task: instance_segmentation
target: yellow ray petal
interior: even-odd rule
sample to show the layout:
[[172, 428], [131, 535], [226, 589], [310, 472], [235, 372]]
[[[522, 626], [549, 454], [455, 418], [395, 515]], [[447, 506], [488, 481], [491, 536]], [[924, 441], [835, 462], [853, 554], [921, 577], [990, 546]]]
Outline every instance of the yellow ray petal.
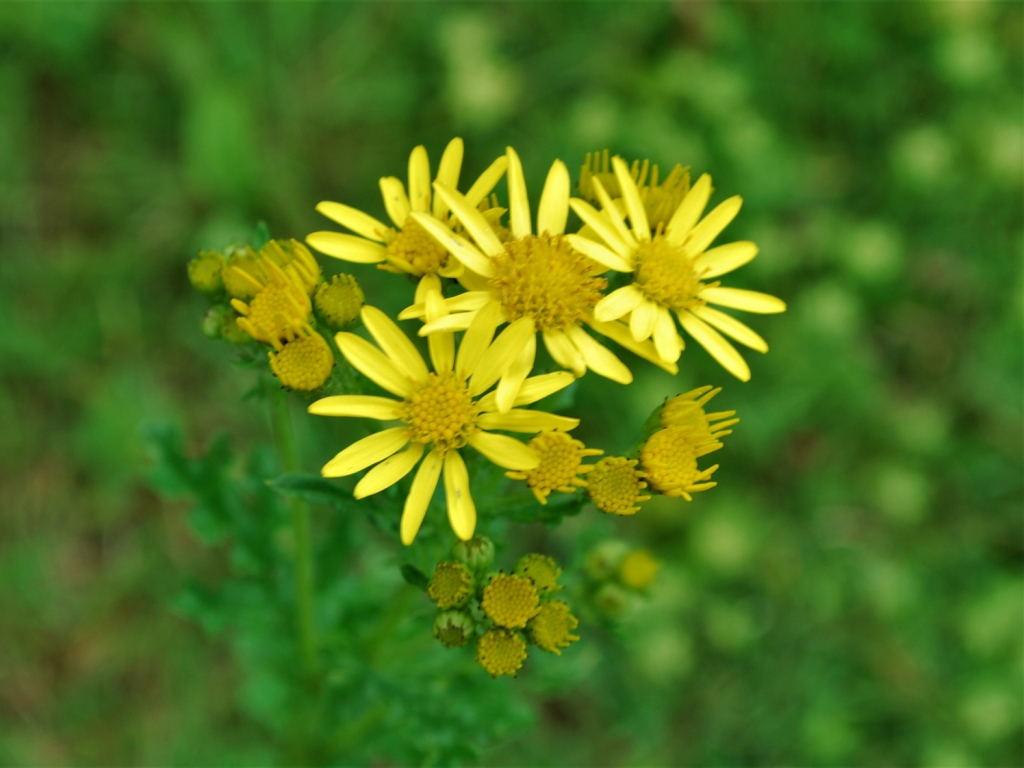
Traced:
[[543, 337], [545, 346], [552, 357], [559, 365], [570, 370], [577, 378], [583, 376], [586, 372], [586, 362], [584, 357], [563, 331], [543, 331]]
[[[604, 242], [609, 247], [627, 263], [631, 263], [632, 257], [637, 247], [636, 241], [624, 241], [615, 230], [614, 225], [587, 202], [578, 198], [572, 198], [569, 205], [577, 214]], [[629, 268], [621, 271], [631, 271]]]
[[682, 353], [682, 340], [677, 331], [675, 323], [669, 310], [664, 307], [658, 307], [658, 315], [653, 334], [655, 348], [659, 356], [667, 363], [676, 363]]
[[570, 176], [565, 164], [560, 160], [555, 160], [550, 169], [541, 196], [538, 211], [537, 234], [547, 233], [554, 235], [559, 235], [564, 233], [568, 215], [568, 203], [570, 195]]
[[614, 157], [611, 162], [631, 221], [634, 237], [640, 242], [651, 240], [651, 233], [643, 202], [640, 197], [636, 184], [630, 174], [625, 162], [619, 157]]
[[634, 310], [644, 299], [644, 293], [633, 284], [617, 289], [600, 300], [594, 308], [594, 315], [597, 320], [605, 322], [616, 320]]
[[707, 173], [702, 175], [687, 194], [676, 210], [665, 229], [666, 240], [673, 245], [681, 245], [702, 215], [712, 191], [711, 178]]
[[494, 276], [494, 268], [491, 260], [465, 239], [451, 231], [447, 226], [432, 217], [413, 212], [412, 217], [436, 240], [469, 269], [478, 274], [488, 278]]
[[460, 378], [466, 379], [475, 371], [481, 359], [491, 343], [500, 319], [501, 309], [497, 302], [491, 301], [483, 306], [476, 314], [461, 341], [456, 362], [456, 371]]
[[466, 268], [462, 274], [457, 277], [460, 284], [468, 291], [476, 292], [477, 291], [489, 291], [490, 287], [488, 277], [472, 271]]
[[339, 453], [321, 469], [323, 477], [340, 477], [350, 475], [391, 456], [405, 446], [409, 441], [410, 432], [408, 427], [401, 426], [392, 428], [375, 433], [354, 443]]
[[316, 401], [308, 406], [308, 412], [315, 415], [341, 417], [355, 417], [375, 419], [384, 421], [397, 419], [401, 417], [401, 402], [382, 397], [357, 395], [340, 395], [326, 397]]
[[531, 333], [525, 346], [510, 368], [501, 376], [496, 392], [496, 402], [499, 412], [504, 413], [509, 412], [518, 396], [519, 390], [528, 375], [533, 367], [536, 351], [536, 333]]
[[463, 312], [444, 315], [431, 322], [427, 322], [418, 330], [418, 335], [422, 337], [431, 337], [435, 334], [444, 332], [449, 333], [466, 330], [471, 324], [476, 315], [476, 312]]
[[632, 272], [632, 258], [624, 258], [608, 248], [594, 241], [577, 234], [572, 234], [565, 237], [573, 248], [587, 256], [605, 268], [621, 272]]
[[742, 357], [731, 344], [714, 329], [688, 311], [684, 311], [678, 315], [683, 328], [695, 339], [728, 371], [742, 381], [748, 381], [750, 377], [749, 367]]
[[[414, 298], [415, 305], [424, 305], [427, 295], [431, 293], [435, 293], [443, 296], [441, 280], [436, 274], [429, 273], [422, 276], [417, 286]], [[400, 314], [399, 319], [405, 319]]]
[[421, 525], [437, 485], [441, 473], [443, 457], [433, 450], [426, 455], [415, 476], [405, 503], [401, 520], [400, 531], [401, 540], [404, 545], [411, 545]]
[[412, 443], [407, 450], [393, 455], [372, 468], [357, 484], [353, 491], [353, 496], [358, 499], [377, 493], [393, 485], [407, 475], [423, 455], [425, 445], [418, 443]]
[[617, 201], [613, 200], [598, 177], [593, 177], [592, 181], [594, 191], [602, 207], [601, 215], [609, 221], [622, 241], [626, 243], [632, 243], [636, 239], [631, 234], [624, 218], [624, 204], [621, 200]]
[[315, 206], [318, 212], [356, 233], [366, 238], [380, 242], [383, 242], [384, 233], [389, 229], [377, 219], [359, 210], [343, 204], [328, 201], [324, 201]]
[[505, 252], [504, 246], [493, 229], [478, 209], [470, 205], [462, 195], [456, 191], [436, 184], [435, 189], [462, 224], [483, 253], [491, 256]]
[[711, 303], [745, 311], [764, 314], [772, 314], [786, 311], [786, 304], [781, 299], [764, 293], [741, 289], [718, 287], [706, 288], [700, 293], [700, 297]]
[[410, 155], [408, 168], [410, 210], [424, 213], [430, 211], [431, 185], [429, 160], [425, 147], [421, 145], [414, 148]]
[[468, 473], [464, 462], [458, 450], [451, 450], [444, 459], [444, 480], [449, 520], [453, 530], [459, 539], [466, 540], [472, 538], [475, 529], [477, 514], [470, 490]]
[[[428, 346], [434, 369], [437, 373], [442, 375], [451, 371], [455, 355], [454, 333], [450, 331], [438, 331], [430, 334], [428, 338]], [[426, 317], [428, 325], [442, 321], [448, 316], [444, 301], [439, 293], [429, 293], [426, 298]]]
[[410, 211], [410, 203], [403, 184], [397, 177], [382, 177], [379, 183], [387, 213], [397, 228], [401, 229], [405, 224]]
[[469, 386], [471, 394], [478, 395], [490, 388], [516, 361], [536, 331], [532, 318], [523, 317], [510, 324], [494, 341], [481, 357], [470, 379]]
[[383, 261], [385, 257], [385, 246], [358, 236], [329, 231], [318, 231], [307, 236], [306, 241], [311, 247], [320, 252], [332, 257], [356, 263], [377, 263]]
[[477, 421], [479, 428], [486, 430], [500, 430], [525, 433], [532, 433], [547, 430], [553, 430], [566, 431], [574, 429], [579, 423], [579, 419], [560, 416], [541, 411], [521, 409], [514, 409], [505, 414], [500, 414], [495, 412], [482, 414]]
[[740, 321], [727, 314], [706, 306], [701, 306], [690, 309], [693, 314], [737, 341], [757, 351], [764, 353], [768, 352], [768, 345], [762, 337]]
[[701, 279], [710, 279], [730, 272], [753, 260], [758, 253], [758, 248], [755, 243], [748, 241], [739, 241], [720, 246], [705, 252], [695, 259], [693, 263], [694, 270]]
[[634, 309], [630, 317], [629, 326], [634, 341], [641, 342], [652, 336], [657, 319], [657, 304], [644, 298]]
[[[559, 371], [528, 378], [524, 381], [514, 402], [514, 406], [519, 406], [531, 404], [565, 388], [575, 381], [576, 377], [568, 371]], [[481, 412], [497, 411], [497, 405], [496, 392], [491, 391], [478, 400], [477, 404]]]
[[[449, 142], [442, 156], [435, 181], [443, 186], [457, 190], [464, 152], [464, 146], [462, 138], [456, 137]], [[438, 218], [442, 218], [448, 209], [447, 204], [438, 195], [433, 198], [433, 215]]]
[[632, 373], [612, 352], [595, 340], [579, 326], [572, 326], [566, 332], [572, 342], [582, 355], [589, 369], [602, 376], [622, 384], [630, 384], [633, 379]]
[[592, 319], [588, 324], [599, 333], [612, 339], [620, 345], [642, 358], [652, 363], [674, 375], [678, 373], [678, 366], [674, 363], [667, 363], [660, 358], [652, 342], [648, 341], [640, 342], [635, 342], [632, 338], [628, 325], [619, 321], [603, 323]]
[[489, 195], [504, 174], [508, 166], [508, 160], [506, 155], [502, 155], [493, 162], [477, 179], [465, 195], [467, 202], [475, 208]]
[[486, 432], [477, 432], [468, 439], [469, 444], [491, 461], [501, 467], [513, 470], [529, 470], [537, 467], [540, 462], [540, 456], [536, 451], [518, 440], [507, 436]]
[[388, 316], [375, 307], [366, 304], [361, 311], [361, 317], [364, 325], [382, 350], [392, 362], [396, 368], [415, 381], [424, 383], [428, 377], [428, 370], [422, 356], [405, 334]]
[[524, 174], [519, 156], [512, 147], [507, 147], [506, 154], [508, 161], [507, 179], [509, 202], [509, 218], [511, 230], [514, 238], [528, 237], [532, 234], [531, 217]]
[[345, 331], [335, 335], [336, 345], [348, 361], [358, 370], [380, 386], [393, 394], [403, 398], [411, 394], [413, 387], [412, 380], [399, 370], [391, 360], [373, 345], [357, 335]]
[[742, 205], [742, 197], [734, 196], [724, 201], [715, 208], [698, 224], [693, 228], [684, 245], [685, 252], [692, 256], [702, 253], [736, 216]]

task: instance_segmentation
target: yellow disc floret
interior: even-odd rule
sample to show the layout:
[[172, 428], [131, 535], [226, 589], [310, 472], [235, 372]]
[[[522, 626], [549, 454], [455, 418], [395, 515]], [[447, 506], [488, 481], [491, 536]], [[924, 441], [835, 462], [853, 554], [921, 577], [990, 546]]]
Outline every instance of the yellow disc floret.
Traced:
[[526, 642], [518, 633], [505, 629], [490, 629], [477, 642], [477, 661], [492, 677], [496, 678], [502, 675], [515, 676], [516, 672], [522, 667], [524, 661], [527, 657]]
[[647, 486], [644, 473], [636, 470], [637, 461], [621, 457], [606, 457], [598, 462], [588, 476], [587, 493], [595, 505], [603, 512], [621, 515], [631, 515], [640, 510], [639, 503], [649, 500], [651, 496], [641, 493]]
[[428, 586], [428, 595], [440, 608], [445, 609], [451, 608], [461, 604], [472, 593], [473, 587], [472, 574], [466, 566], [460, 563], [445, 561], [437, 563], [434, 574]]
[[502, 575], [495, 576], [483, 591], [482, 606], [486, 614], [499, 626], [510, 628], [523, 628], [538, 611], [539, 598], [537, 590], [529, 579], [514, 575]]
[[556, 582], [563, 571], [552, 558], [538, 553], [531, 553], [521, 558], [516, 566], [515, 573], [531, 581], [538, 593], [543, 594], [559, 590], [563, 588]]
[[666, 495], [692, 500], [690, 493], [706, 490], [715, 486], [715, 482], [707, 482], [719, 465], [703, 470], [698, 470], [697, 459], [723, 447], [722, 443], [715, 439], [703, 427], [675, 426], [658, 430], [646, 442], [640, 451], [640, 460], [652, 488]]
[[571, 613], [569, 605], [561, 600], [553, 600], [543, 604], [538, 613], [529, 623], [528, 628], [531, 638], [536, 645], [542, 649], [561, 656], [561, 649], [567, 648], [571, 643], [580, 640], [579, 636], [571, 633], [579, 624], [577, 618]]
[[412, 427], [412, 441], [427, 444], [433, 444], [433, 449], [443, 454], [466, 445], [469, 437], [477, 431], [476, 422], [478, 410], [465, 382], [451, 374], [440, 376], [431, 372], [426, 383], [419, 386], [404, 402], [402, 419]]
[[660, 567], [660, 563], [645, 549], [631, 551], [622, 561], [619, 568], [619, 578], [624, 585], [635, 589], [644, 589], [652, 583]]
[[691, 260], [681, 247], [672, 245], [659, 234], [653, 240], [641, 242], [635, 256], [636, 261], [634, 283], [651, 300], [663, 306], [680, 311], [706, 304], [698, 295], [706, 286], [699, 281]]
[[314, 302], [317, 310], [332, 328], [339, 330], [353, 323], [358, 317], [364, 303], [364, 294], [355, 277], [348, 274], [338, 274], [333, 277], [330, 283], [325, 282], [320, 285], [315, 293]]
[[727, 429], [740, 421], [735, 418], [736, 410], [706, 414], [704, 407], [711, 399], [721, 391], [721, 387], [715, 388], [707, 385], [677, 396], [669, 400], [662, 409], [660, 419], [662, 426], [685, 426], [705, 430], [711, 437], [718, 438], [732, 433]]
[[528, 443], [540, 456], [540, 464], [531, 470], [507, 472], [506, 476], [512, 479], [525, 480], [528, 486], [541, 504], [546, 504], [548, 495], [554, 491], [573, 492], [579, 487], [585, 487], [586, 481], [578, 476], [591, 470], [591, 465], [582, 465], [583, 457], [599, 455], [603, 452], [596, 449], [587, 449], [583, 443], [560, 431], [541, 432]]
[[505, 244], [506, 252], [493, 258], [495, 274], [490, 280], [490, 285], [504, 309], [509, 322], [525, 317], [531, 317], [539, 331], [554, 331], [568, 329], [588, 317], [593, 308], [602, 297], [601, 291], [607, 286], [607, 279], [592, 276], [594, 263], [585, 256], [574, 250], [561, 235], [553, 236], [545, 233], [539, 236], [528, 236], [515, 239]]
[[282, 385], [290, 389], [302, 391], [313, 391], [320, 388], [330, 376], [334, 363], [333, 354], [325, 339], [306, 325], [301, 331], [283, 345], [279, 342], [275, 343], [276, 352], [268, 352], [271, 369], [280, 381]]
[[399, 232], [395, 233], [387, 246], [385, 257], [387, 261], [379, 266], [389, 271], [410, 274], [417, 277], [435, 273], [446, 265], [448, 257], [448, 251], [434, 239], [423, 227], [410, 217]]

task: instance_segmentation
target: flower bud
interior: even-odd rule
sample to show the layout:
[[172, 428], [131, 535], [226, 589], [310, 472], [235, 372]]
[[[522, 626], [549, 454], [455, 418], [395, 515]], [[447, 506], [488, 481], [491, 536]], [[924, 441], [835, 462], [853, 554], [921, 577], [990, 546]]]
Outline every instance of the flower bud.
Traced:
[[472, 570], [477, 572], [486, 570], [493, 564], [495, 556], [495, 548], [493, 542], [486, 537], [478, 536], [466, 541], [458, 541], [452, 548], [452, 558], [464, 564]]
[[447, 648], [460, 647], [468, 643], [475, 629], [475, 623], [471, 617], [461, 611], [453, 610], [447, 610], [437, 612], [433, 627], [434, 636]]
[[359, 317], [364, 301], [364, 294], [355, 278], [347, 274], [334, 275], [330, 283], [325, 282], [320, 284], [315, 293], [314, 304], [319, 314], [332, 329], [341, 330], [349, 326]]
[[200, 251], [200, 255], [189, 262], [187, 269], [189, 280], [193, 287], [205, 294], [212, 294], [221, 290], [224, 286], [221, 274], [225, 261], [223, 256], [219, 252], [208, 250]]

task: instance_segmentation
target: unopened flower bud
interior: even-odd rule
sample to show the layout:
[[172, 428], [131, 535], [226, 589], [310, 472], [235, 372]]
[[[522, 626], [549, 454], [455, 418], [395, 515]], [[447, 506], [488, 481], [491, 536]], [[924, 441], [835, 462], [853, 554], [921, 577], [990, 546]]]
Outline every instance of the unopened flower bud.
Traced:
[[314, 298], [314, 304], [320, 315], [333, 330], [341, 330], [352, 324], [359, 317], [364, 301], [364, 294], [354, 276], [346, 274], [339, 274], [334, 276], [330, 283], [321, 283], [317, 289]]
[[219, 252], [208, 250], [200, 251], [200, 255], [189, 262], [187, 269], [190, 282], [200, 292], [211, 294], [218, 292], [224, 287], [221, 274], [225, 261], [224, 257]]
[[466, 541], [459, 541], [452, 547], [452, 558], [464, 564], [474, 571], [484, 571], [493, 564], [495, 556], [495, 548], [493, 542], [486, 537], [478, 536]]
[[475, 629], [475, 623], [471, 617], [460, 611], [449, 610], [445, 611], [439, 611], [435, 619], [433, 627], [434, 636], [447, 648], [460, 647], [468, 643]]

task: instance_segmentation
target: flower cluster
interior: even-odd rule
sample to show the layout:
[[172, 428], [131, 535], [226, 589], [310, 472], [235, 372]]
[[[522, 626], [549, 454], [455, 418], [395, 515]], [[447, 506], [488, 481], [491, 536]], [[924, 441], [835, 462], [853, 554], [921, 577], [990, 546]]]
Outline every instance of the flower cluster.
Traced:
[[557, 655], [580, 638], [572, 632], [579, 624], [566, 601], [552, 597], [563, 588], [558, 582], [561, 570], [550, 557], [535, 553], [521, 557], [512, 573], [489, 571], [494, 559], [494, 544], [486, 538], [476, 537], [470, 540], [458, 542], [452, 550], [453, 560], [438, 563], [426, 591], [439, 608], [434, 624], [434, 636], [447, 648], [460, 647], [475, 641], [478, 662], [493, 678], [504, 675], [515, 676], [527, 657], [529, 644]]
[[644, 594], [655, 581], [661, 564], [648, 550], [641, 548], [637, 549], [618, 539], [609, 539], [598, 544], [586, 555], [583, 572], [587, 579], [584, 592], [589, 609], [603, 619], [614, 619], [620, 616]]

